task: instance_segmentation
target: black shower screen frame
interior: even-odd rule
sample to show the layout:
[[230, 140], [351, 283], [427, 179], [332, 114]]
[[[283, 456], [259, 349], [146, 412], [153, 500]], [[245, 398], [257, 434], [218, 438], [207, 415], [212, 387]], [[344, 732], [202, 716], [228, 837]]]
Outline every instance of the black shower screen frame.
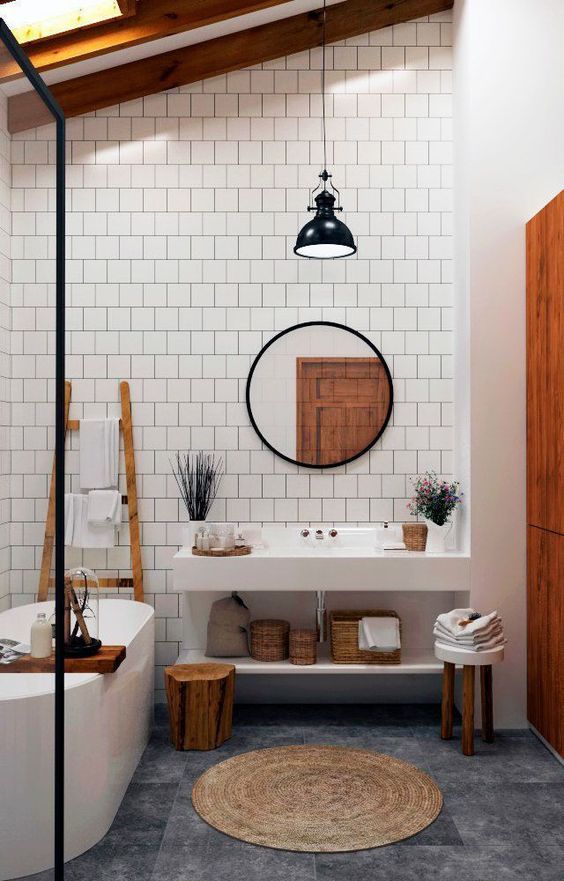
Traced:
[[64, 881], [64, 754], [65, 716], [64, 673], [64, 484], [65, 424], [65, 117], [61, 108], [2, 18], [0, 16], [0, 39], [38, 96], [53, 116], [56, 127], [56, 353], [55, 391], [56, 395], [55, 456], [56, 465], [55, 474], [55, 630], [56, 640], [55, 657], [54, 770], [54, 881]]

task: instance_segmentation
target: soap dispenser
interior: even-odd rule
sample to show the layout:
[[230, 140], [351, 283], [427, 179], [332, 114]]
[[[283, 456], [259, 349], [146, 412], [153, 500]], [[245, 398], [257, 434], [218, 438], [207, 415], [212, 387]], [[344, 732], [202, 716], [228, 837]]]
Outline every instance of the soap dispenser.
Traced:
[[50, 658], [52, 651], [52, 629], [51, 625], [47, 620], [45, 612], [39, 612], [31, 627], [30, 644], [31, 642], [31, 657], [39, 659]]

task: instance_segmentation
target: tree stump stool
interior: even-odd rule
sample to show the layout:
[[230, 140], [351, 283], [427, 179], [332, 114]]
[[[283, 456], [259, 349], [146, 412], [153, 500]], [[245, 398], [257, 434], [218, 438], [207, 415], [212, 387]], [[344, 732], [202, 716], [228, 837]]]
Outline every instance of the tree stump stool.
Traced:
[[474, 755], [475, 668], [479, 666], [480, 674], [482, 723], [482, 739], [489, 744], [494, 741], [492, 670], [492, 665], [501, 662], [504, 656], [503, 646], [481, 652], [475, 652], [445, 645], [435, 642], [435, 656], [444, 663], [443, 675], [441, 725], [441, 739], [451, 739], [453, 731], [455, 665], [462, 665], [463, 674], [462, 717], [462, 753], [468, 756]]
[[165, 684], [168, 703], [171, 741], [177, 750], [210, 750], [218, 747], [231, 737], [235, 678], [235, 667], [229, 664], [215, 663], [176, 664], [165, 669]]

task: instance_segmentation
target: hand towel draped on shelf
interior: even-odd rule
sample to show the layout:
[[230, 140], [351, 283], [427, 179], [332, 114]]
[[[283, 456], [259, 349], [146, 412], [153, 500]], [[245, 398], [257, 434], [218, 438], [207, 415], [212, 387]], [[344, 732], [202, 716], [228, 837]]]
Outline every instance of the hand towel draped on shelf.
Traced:
[[396, 617], [383, 617], [366, 617], [359, 620], [358, 627], [358, 635], [359, 649], [364, 650], [383, 652], [391, 652], [401, 648], [400, 638], [399, 619]]

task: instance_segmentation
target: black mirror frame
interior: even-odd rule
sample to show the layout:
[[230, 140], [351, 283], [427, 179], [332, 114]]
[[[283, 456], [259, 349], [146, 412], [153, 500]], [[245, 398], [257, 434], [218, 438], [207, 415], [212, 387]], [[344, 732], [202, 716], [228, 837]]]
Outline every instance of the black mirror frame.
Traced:
[[[255, 358], [250, 369], [246, 385], [246, 406], [251, 424], [264, 445], [280, 458], [299, 467], [318, 470], [341, 467], [359, 458], [371, 449], [383, 434], [389, 422], [392, 413], [394, 397], [392, 376], [387, 363], [382, 354], [375, 345], [360, 332], [338, 322], [319, 320], [300, 323], [289, 327], [278, 333], [267, 342]], [[365, 447], [353, 456], [336, 463], [319, 465], [302, 462], [285, 455], [275, 448], [265, 437], [259, 428], [253, 415], [250, 399], [252, 379], [260, 360], [270, 347], [282, 337], [298, 329], [313, 326], [329, 326], [352, 334], [362, 340], [375, 354], [380, 360], [384, 368], [389, 383], [390, 397], [388, 409], [383, 424], [374, 439]]]

